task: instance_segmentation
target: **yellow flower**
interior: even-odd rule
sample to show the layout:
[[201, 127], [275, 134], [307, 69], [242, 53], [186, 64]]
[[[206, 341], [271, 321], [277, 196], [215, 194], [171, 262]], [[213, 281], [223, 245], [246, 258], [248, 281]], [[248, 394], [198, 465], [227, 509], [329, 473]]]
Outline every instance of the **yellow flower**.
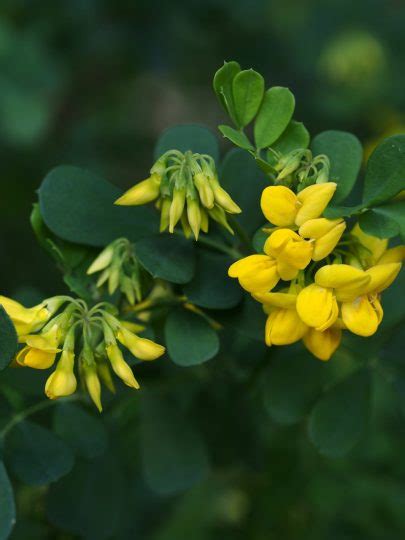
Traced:
[[134, 376], [132, 371], [129, 365], [125, 361], [119, 348], [117, 344], [109, 344], [106, 348], [107, 355], [110, 361], [112, 367], [117, 376], [128, 386], [137, 389], [141, 388], [140, 387]]
[[270, 222], [277, 226], [286, 227], [295, 225], [300, 226], [308, 220], [318, 218], [323, 212], [332, 198], [336, 188], [336, 183], [332, 182], [311, 185], [304, 189], [296, 195], [293, 191], [284, 186], [270, 186], [263, 191], [261, 199], [261, 207], [264, 215]]
[[21, 365], [37, 369], [46, 369], [52, 366], [55, 360], [56, 354], [61, 351], [58, 347], [60, 338], [60, 328], [58, 324], [54, 324], [48, 331], [42, 334], [21, 336], [19, 340], [27, 345], [17, 354], [16, 360]]
[[202, 173], [196, 173], [194, 176], [194, 184], [198, 192], [200, 200], [204, 207], [208, 209], [212, 209], [214, 205], [214, 193], [212, 188], [207, 177]]
[[58, 363], [56, 370], [48, 377], [45, 387], [45, 392], [48, 398], [55, 399], [73, 394], [76, 390], [77, 382], [74, 372], [74, 352], [66, 349], [62, 353], [61, 358]]
[[313, 251], [312, 258], [314, 261], [318, 261], [328, 256], [333, 251], [340, 239], [346, 227], [346, 225], [343, 219], [330, 220], [325, 218], [317, 218], [306, 221], [299, 229], [299, 234], [304, 238], [313, 240]]
[[137, 358], [141, 360], [154, 360], [163, 355], [165, 351], [165, 347], [145, 338], [141, 338], [123, 326], [120, 327], [117, 333], [117, 340], [125, 347]]
[[273, 257], [277, 262], [277, 271], [280, 278], [284, 280], [293, 280], [297, 275], [299, 270], [304, 269], [309, 263], [311, 259], [313, 248], [312, 244], [304, 240], [296, 233], [289, 229], [278, 229], [272, 233], [266, 241], [264, 248], [265, 253]]
[[361, 269], [345, 264], [333, 264], [331, 265], [326, 265], [320, 268], [315, 275], [315, 282], [319, 287], [333, 289], [338, 301], [349, 301], [355, 298], [361, 293], [371, 280], [371, 276]]
[[267, 255], [255, 254], [244, 258], [237, 261], [230, 266], [228, 270], [228, 275], [233, 278], [237, 278], [242, 287], [249, 292], [266, 292], [274, 288], [280, 278], [277, 269], [277, 263], [275, 259]]
[[188, 198], [187, 201], [187, 214], [188, 222], [196, 240], [198, 240], [198, 238], [201, 226], [201, 215], [200, 206], [197, 200]]
[[321, 332], [313, 328], [310, 328], [303, 338], [304, 345], [314, 356], [321, 360], [325, 361], [329, 360], [340, 344], [342, 332], [341, 329], [333, 326]]
[[387, 250], [383, 253], [376, 263], [377, 265], [389, 263], [400, 262], [405, 259], [405, 245], [400, 245], [395, 247], [394, 247]]
[[97, 372], [96, 363], [88, 365], [89, 364], [83, 364], [83, 372], [86, 385], [89, 394], [92, 400], [95, 404], [100, 413], [102, 412], [101, 393], [101, 387]]
[[147, 179], [140, 182], [128, 190], [120, 197], [116, 200], [114, 204], [126, 206], [141, 205], [151, 202], [159, 196], [161, 178], [160, 174], [155, 172]]
[[0, 303], [3, 307], [12, 321], [17, 331], [18, 335], [26, 334], [37, 331], [50, 317], [50, 313], [46, 308], [44, 302], [37, 305], [31, 308], [27, 308], [14, 300], [11, 299], [4, 296], [0, 296]]
[[362, 250], [360, 254], [360, 259], [363, 264], [363, 266], [368, 267], [374, 265], [380, 258], [387, 249], [388, 241], [387, 239], [381, 239], [363, 232], [358, 223], [357, 222], [351, 231], [351, 233], [360, 243], [365, 249]]

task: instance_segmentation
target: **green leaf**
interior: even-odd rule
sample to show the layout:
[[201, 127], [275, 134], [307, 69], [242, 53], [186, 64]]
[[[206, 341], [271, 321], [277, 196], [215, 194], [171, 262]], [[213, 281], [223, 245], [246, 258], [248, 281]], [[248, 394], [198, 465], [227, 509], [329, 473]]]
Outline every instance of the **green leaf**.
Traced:
[[265, 148], [272, 145], [282, 134], [286, 129], [289, 124], [293, 114], [295, 106], [295, 98], [288, 88], [282, 87], [273, 87], [266, 91], [262, 104], [254, 125], [254, 136], [257, 148]]
[[190, 150], [194, 153], [208, 154], [213, 157], [215, 161], [219, 161], [219, 148], [217, 139], [213, 132], [203, 125], [193, 124], [184, 124], [167, 128], [160, 136], [156, 144], [154, 152], [154, 158], [157, 159], [164, 153], [169, 150], [176, 149], [182, 152]]
[[188, 418], [183, 409], [174, 400], [160, 392], [144, 391], [141, 396], [141, 410], [140, 441], [144, 475], [147, 483], [155, 492], [164, 495], [177, 493], [187, 489], [201, 481], [208, 471], [209, 465], [205, 445], [191, 418]]
[[306, 415], [320, 393], [325, 368], [325, 364], [318, 361], [304, 351], [293, 351], [290, 347], [288, 351], [282, 351], [274, 358], [262, 382], [264, 403], [267, 411], [274, 420], [282, 424], [292, 424], [299, 421]]
[[228, 277], [228, 268], [234, 262], [232, 258], [226, 255], [209, 252], [205, 250], [199, 250], [197, 258], [196, 272], [193, 279], [184, 289], [184, 293], [190, 302], [200, 307], [211, 309], [228, 309], [234, 307], [241, 301], [242, 295], [242, 291], [237, 282]]
[[234, 61], [229, 62], [225, 62], [223, 66], [214, 74], [213, 84], [214, 90], [219, 100], [223, 107], [228, 113], [233, 121], [236, 123], [236, 119], [234, 102], [232, 90], [232, 84], [235, 77], [241, 70], [240, 65]]
[[8, 366], [15, 355], [17, 348], [18, 344], [16, 331], [13, 324], [11, 320], [2, 306], [0, 304], [0, 370], [4, 369]]
[[323, 214], [326, 218], [333, 219], [341, 217], [349, 217], [358, 213], [363, 207], [363, 205], [358, 205], [353, 207], [341, 206], [331, 206], [326, 208]]
[[377, 205], [386, 201], [398, 194], [401, 190], [405, 189], [405, 135], [395, 135], [384, 140], [374, 151], [368, 160], [364, 185], [363, 200], [365, 206], [370, 206]]
[[101, 420], [93, 415], [85, 411], [82, 407], [73, 404], [61, 402], [55, 409], [53, 420], [53, 424], [54, 432], [69, 446], [80, 456], [91, 459], [101, 455], [106, 451], [108, 444], [108, 440], [107, 433]]
[[390, 238], [400, 234], [403, 240], [405, 241], [405, 201], [396, 201], [390, 203], [372, 208], [360, 216], [360, 227], [368, 234], [382, 238]]
[[255, 233], [252, 239], [253, 248], [254, 248], [257, 253], [261, 253], [262, 254], [264, 250], [264, 245], [270, 234], [264, 231], [263, 232], [263, 228], [271, 228], [274, 226], [273, 225], [267, 222], [267, 223], [261, 226]]
[[244, 297], [242, 302], [236, 309], [216, 313], [214, 318], [226, 326], [230, 326], [239, 332], [243, 336], [262, 342], [264, 339], [264, 331], [266, 318], [261, 304], [254, 300], [250, 295]]
[[254, 150], [253, 146], [244, 132], [236, 130], [229, 126], [225, 125], [220, 125], [219, 128], [222, 134], [237, 146], [246, 150]]
[[48, 173], [41, 185], [39, 191], [39, 202], [41, 214], [48, 228], [55, 234], [64, 240], [79, 244], [84, 244], [92, 246], [104, 246], [119, 237], [127, 237], [130, 241], [135, 241], [158, 230], [158, 216], [150, 207], [126, 207], [114, 206], [114, 202], [123, 192], [103, 179], [86, 170], [71, 166], [59, 166]]
[[369, 419], [370, 405], [370, 375], [368, 371], [362, 370], [353, 374], [337, 384], [320, 398], [311, 413], [309, 424], [309, 437], [322, 454], [331, 457], [338, 457], [342, 456], [352, 449], [361, 437]]
[[121, 527], [125, 505], [125, 478], [120, 463], [120, 459], [110, 451], [97, 458], [87, 462], [78, 462], [70, 474], [51, 486], [47, 499], [47, 511], [48, 519], [57, 527], [83, 538], [103, 540], [117, 538], [116, 533]]
[[307, 148], [309, 144], [310, 140], [310, 136], [308, 131], [305, 127], [303, 123], [291, 120], [287, 127], [278, 139], [271, 145], [273, 149], [283, 154], [287, 154], [293, 150], [300, 148]]
[[30, 485], [45, 485], [55, 481], [65, 475], [72, 469], [74, 462], [73, 455], [71, 451], [61, 440], [48, 430], [36, 424], [26, 421], [16, 425], [6, 439], [6, 452], [7, 460], [11, 468], [21, 481]]
[[14, 500], [13, 489], [7, 474], [7, 472], [2, 461], [0, 461], [0, 540], [7, 540], [16, 522], [16, 513]]
[[165, 339], [169, 355], [173, 362], [183, 367], [191, 366], [203, 363], [211, 359], [218, 353], [219, 347], [219, 340], [217, 334], [203, 317], [181, 307], [170, 312], [165, 325]]
[[220, 175], [221, 184], [230, 194], [235, 201], [242, 209], [242, 213], [233, 217], [248, 233], [253, 234], [263, 222], [263, 216], [260, 206], [260, 200], [263, 189], [269, 185], [267, 178], [257, 167], [254, 159], [248, 154], [242, 150], [238, 149], [232, 149], [225, 157], [222, 164]]
[[263, 98], [264, 90], [264, 80], [262, 76], [254, 70], [250, 69], [239, 72], [234, 78], [232, 84], [232, 89], [237, 123], [238, 127], [244, 127], [251, 122], [256, 115], [260, 107]]
[[192, 278], [194, 274], [195, 264], [195, 252], [193, 243], [179, 235], [159, 234], [138, 241], [135, 245], [136, 256], [143, 267], [155, 278], [160, 278], [174, 283], [183, 284], [189, 282]]
[[361, 167], [363, 156], [363, 152], [361, 144], [355, 136], [347, 132], [339, 131], [326, 131], [317, 135], [313, 140], [311, 146], [314, 155], [325, 154], [329, 157], [331, 165], [330, 174], [330, 180], [337, 183], [337, 188], [332, 201], [333, 204], [343, 201], [350, 193], [355, 183]]

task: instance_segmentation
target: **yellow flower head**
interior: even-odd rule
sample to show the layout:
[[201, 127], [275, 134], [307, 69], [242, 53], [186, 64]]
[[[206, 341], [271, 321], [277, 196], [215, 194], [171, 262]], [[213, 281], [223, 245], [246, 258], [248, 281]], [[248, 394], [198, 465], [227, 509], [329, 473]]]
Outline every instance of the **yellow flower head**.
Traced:
[[296, 233], [289, 229], [278, 229], [272, 233], [266, 241], [264, 248], [265, 253], [277, 260], [277, 271], [281, 279], [286, 280], [294, 279], [297, 275], [299, 270], [304, 269], [309, 263], [311, 259], [313, 248], [312, 243], [303, 239]]
[[341, 328], [331, 327], [321, 332], [313, 328], [310, 328], [303, 338], [304, 345], [315, 357], [323, 361], [329, 360], [340, 344], [342, 333]]
[[300, 317], [305, 324], [321, 332], [332, 326], [335, 322], [338, 316], [338, 305], [334, 294], [332, 288], [325, 288], [313, 283], [302, 290], [299, 294], [297, 300], [297, 311]]
[[267, 292], [274, 288], [280, 278], [277, 269], [277, 261], [268, 255], [256, 254], [244, 258], [232, 264], [228, 270], [228, 275], [233, 278], [237, 278], [241, 286], [246, 290], [253, 293]]
[[320, 268], [315, 275], [315, 282], [319, 287], [333, 289], [335, 290], [337, 300], [342, 301], [349, 301], [355, 298], [363, 292], [372, 278], [364, 271], [358, 268], [345, 264], [333, 264], [331, 265], [326, 265]]
[[346, 225], [343, 219], [330, 220], [325, 218], [317, 218], [306, 221], [299, 229], [299, 234], [304, 238], [313, 240], [313, 251], [312, 258], [314, 261], [318, 261], [328, 256], [333, 251], [340, 239], [346, 227]]
[[48, 331], [42, 334], [31, 334], [20, 337], [20, 341], [26, 344], [26, 345], [17, 355], [16, 359], [18, 364], [38, 369], [47, 369], [53, 365], [56, 355], [60, 350], [58, 346], [60, 338], [60, 328], [58, 324], [54, 324]]
[[49, 318], [51, 313], [46, 308], [44, 302], [37, 305], [31, 308], [27, 308], [14, 300], [11, 299], [4, 296], [0, 296], [0, 303], [3, 307], [12, 321], [16, 329], [18, 335], [26, 334], [37, 331]]
[[270, 186], [264, 189], [261, 198], [261, 208], [264, 215], [268, 220], [271, 223], [277, 226], [284, 227], [293, 226], [300, 205], [297, 197], [293, 191], [286, 187], [281, 185], [279, 186]]

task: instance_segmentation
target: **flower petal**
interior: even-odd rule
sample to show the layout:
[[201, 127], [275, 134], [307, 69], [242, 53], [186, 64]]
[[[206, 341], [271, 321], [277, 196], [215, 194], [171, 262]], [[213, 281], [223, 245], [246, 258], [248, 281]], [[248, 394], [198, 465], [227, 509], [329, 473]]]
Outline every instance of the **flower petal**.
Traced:
[[366, 337], [373, 335], [377, 331], [379, 323], [381, 319], [380, 304], [377, 309], [369, 300], [367, 296], [363, 295], [350, 302], [343, 303], [341, 309], [343, 321], [348, 329], [354, 334]]
[[261, 208], [264, 215], [273, 225], [284, 227], [293, 225], [296, 215], [298, 207], [298, 200], [296, 195], [288, 188], [284, 186], [271, 186], [264, 189], [261, 198]]
[[314, 329], [310, 328], [303, 338], [304, 345], [314, 356], [321, 360], [325, 361], [329, 360], [340, 344], [342, 331], [338, 328], [333, 327], [321, 332]]
[[301, 319], [309, 326], [320, 330], [324, 330], [328, 328], [336, 321], [338, 314], [338, 307], [332, 289], [320, 287], [316, 283], [304, 288], [298, 295], [297, 302], [297, 311]]
[[268, 346], [275, 345], [286, 345], [294, 343], [302, 338], [308, 329], [308, 328], [300, 318], [295, 309], [276, 309], [267, 318], [265, 330], [265, 341]]

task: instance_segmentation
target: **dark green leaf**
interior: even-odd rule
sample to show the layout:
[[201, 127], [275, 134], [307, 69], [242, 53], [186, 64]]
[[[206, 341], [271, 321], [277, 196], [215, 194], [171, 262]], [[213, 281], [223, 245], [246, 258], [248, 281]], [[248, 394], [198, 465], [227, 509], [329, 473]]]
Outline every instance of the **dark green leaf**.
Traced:
[[249, 150], [254, 150], [253, 146], [244, 132], [236, 130], [229, 126], [225, 125], [220, 125], [219, 128], [222, 134], [237, 146], [244, 149]]
[[214, 90], [225, 111], [227, 111], [233, 121], [236, 123], [235, 109], [232, 88], [233, 79], [241, 70], [239, 64], [234, 61], [229, 62], [225, 62], [223, 66], [214, 74], [213, 84]]
[[176, 149], [182, 152], [190, 150], [194, 153], [208, 154], [213, 157], [216, 162], [219, 158], [219, 150], [217, 138], [211, 130], [204, 126], [196, 124], [184, 124], [170, 127], [161, 134], [155, 146], [154, 156], [157, 160], [165, 151]]
[[48, 430], [36, 424], [26, 421], [16, 425], [6, 439], [6, 449], [8, 461], [13, 472], [19, 477], [21, 481], [30, 485], [43, 485], [48, 484], [57, 480], [68, 473], [73, 468], [74, 460], [73, 455], [71, 451], [61, 440]]
[[293, 114], [295, 106], [295, 98], [288, 88], [282, 87], [273, 87], [266, 91], [262, 104], [254, 125], [254, 136], [257, 148], [265, 148], [272, 145], [283, 133], [289, 124]]
[[185, 367], [196, 365], [207, 361], [214, 357], [218, 352], [219, 348], [219, 340], [217, 334], [203, 317], [184, 308], [179, 308], [170, 312], [165, 325], [165, 340], [170, 358], [178, 365]]
[[353, 207], [341, 206], [331, 206], [326, 208], [323, 214], [326, 218], [333, 219], [341, 217], [349, 217], [358, 213], [363, 207], [363, 205], [358, 205]]
[[2, 306], [0, 304], [0, 370], [5, 369], [10, 363], [16, 353], [18, 344], [16, 331], [13, 324], [11, 320]]
[[362, 214], [360, 218], [360, 224], [362, 229], [368, 234], [382, 238], [390, 238], [400, 234], [405, 242], [405, 201], [396, 201], [387, 204], [375, 207]]
[[363, 197], [364, 205], [371, 206], [383, 203], [398, 194], [401, 190], [405, 189], [405, 135], [395, 135], [384, 140], [374, 151], [368, 160], [365, 180]]
[[271, 228], [274, 226], [269, 223], [262, 225], [255, 233], [253, 237], [252, 242], [254, 248], [257, 253], [263, 253], [264, 247], [264, 245], [270, 234], [264, 231], [263, 232], [263, 228], [267, 228], [265, 227]]
[[347, 132], [330, 130], [320, 133], [313, 140], [311, 146], [314, 155], [325, 154], [329, 157], [331, 165], [330, 174], [330, 181], [337, 182], [337, 188], [333, 200], [333, 204], [341, 202], [349, 195], [355, 183], [361, 167], [363, 156], [363, 152], [361, 144], [355, 136]]
[[89, 459], [97, 457], [106, 451], [108, 443], [107, 433], [100, 419], [89, 413], [79, 406], [68, 403], [61, 403], [56, 407], [53, 420], [54, 432], [80, 456]]
[[9, 480], [6, 470], [2, 461], [0, 461], [0, 540], [7, 540], [12, 529], [16, 521], [15, 505], [14, 500], [13, 489]]
[[232, 310], [216, 313], [215, 318], [224, 325], [228, 325], [235, 329], [241, 334], [254, 340], [263, 341], [264, 337], [264, 331], [266, 318], [261, 304], [256, 301], [249, 295], [244, 295], [244, 298], [240, 306]]
[[209, 465], [205, 445], [191, 418], [188, 418], [180, 406], [173, 400], [159, 392], [149, 392], [143, 391], [141, 398], [141, 409], [140, 442], [144, 473], [147, 484], [156, 492], [162, 494], [173, 494], [189, 488], [198, 482], [206, 475]]
[[183, 284], [189, 282], [192, 278], [194, 274], [195, 264], [195, 253], [194, 246], [192, 242], [179, 235], [159, 234], [138, 241], [135, 245], [136, 255], [139, 261], [146, 270], [155, 278], [160, 278], [175, 283]]
[[158, 220], [157, 216], [150, 207], [126, 207], [114, 206], [114, 202], [123, 192], [103, 179], [86, 170], [71, 166], [59, 166], [51, 171], [44, 179], [39, 190], [39, 197], [40, 211], [45, 223], [53, 233], [65, 240], [75, 243], [96, 246], [104, 246], [119, 237], [123, 236], [135, 241], [158, 230]]
[[254, 233], [263, 222], [263, 215], [260, 208], [260, 201], [262, 190], [270, 184], [265, 175], [259, 170], [253, 158], [241, 149], [232, 149], [226, 156], [222, 164], [220, 179], [223, 186], [230, 194], [235, 201], [242, 209], [242, 213], [234, 217], [239, 223], [248, 233]]
[[321, 454], [331, 457], [338, 457], [342, 456], [352, 449], [362, 436], [368, 422], [370, 409], [370, 375], [368, 371], [362, 369], [337, 384], [320, 398], [311, 413], [309, 425], [309, 436]]
[[237, 305], [240, 301], [242, 297], [242, 291], [235, 280], [229, 278], [227, 272], [234, 259], [225, 255], [199, 250], [197, 258], [196, 272], [192, 281], [184, 288], [184, 292], [190, 302], [200, 307], [211, 309], [228, 309]]
[[308, 131], [305, 127], [303, 123], [291, 120], [287, 127], [278, 139], [271, 145], [273, 149], [283, 154], [287, 154], [293, 150], [300, 148], [307, 148], [309, 144], [310, 140], [310, 136]]
[[262, 76], [254, 70], [250, 69], [239, 72], [234, 78], [232, 84], [232, 90], [236, 116], [238, 127], [244, 127], [252, 121], [259, 109], [263, 98], [264, 88], [264, 80]]

